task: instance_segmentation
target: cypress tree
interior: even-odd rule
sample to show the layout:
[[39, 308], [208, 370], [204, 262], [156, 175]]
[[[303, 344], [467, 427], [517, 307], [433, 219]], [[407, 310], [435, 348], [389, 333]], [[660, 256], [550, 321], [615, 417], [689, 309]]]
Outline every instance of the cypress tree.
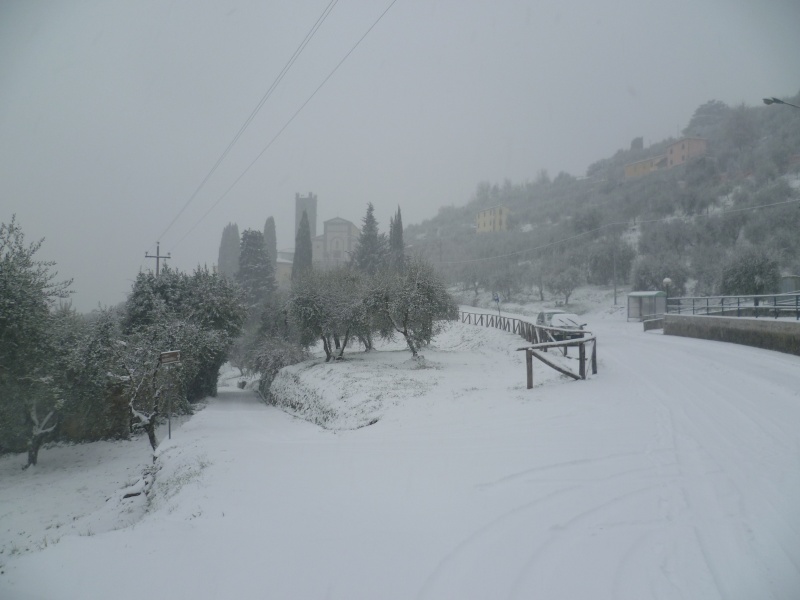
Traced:
[[307, 213], [304, 211], [299, 224], [295, 242], [295, 250], [292, 268], [292, 281], [299, 279], [305, 273], [312, 269], [312, 246], [310, 228]]
[[267, 218], [264, 228], [264, 239], [266, 251], [268, 252], [273, 267], [273, 271], [276, 271], [277, 265], [277, 243], [275, 223], [274, 218], [271, 216]]
[[403, 229], [401, 213], [399, 206], [398, 207], [396, 215], [390, 219], [390, 224], [389, 247], [391, 268], [397, 271], [402, 271], [405, 263], [403, 235]]
[[234, 279], [239, 268], [240, 239], [238, 227], [237, 223], [229, 223], [223, 230], [219, 250], [217, 270], [220, 275], [230, 279]]
[[368, 275], [373, 275], [377, 273], [384, 264], [387, 252], [387, 245], [385, 237], [379, 235], [377, 222], [374, 216], [374, 206], [369, 202], [366, 214], [363, 220], [363, 226], [358, 241], [357, 246], [353, 254], [352, 263], [356, 269]]
[[236, 278], [245, 293], [245, 300], [249, 310], [264, 303], [276, 288], [276, 284], [271, 262], [268, 257], [264, 244], [264, 238], [262, 232], [248, 229], [242, 233], [241, 246], [239, 257], [239, 268]]

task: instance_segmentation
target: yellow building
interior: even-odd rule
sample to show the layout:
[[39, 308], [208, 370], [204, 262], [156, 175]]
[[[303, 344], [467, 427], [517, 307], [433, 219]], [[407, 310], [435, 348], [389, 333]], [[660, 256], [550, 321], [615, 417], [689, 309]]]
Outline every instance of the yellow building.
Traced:
[[625, 165], [624, 170], [626, 180], [643, 176], [663, 168], [669, 168], [683, 164], [692, 158], [705, 155], [708, 150], [707, 139], [687, 137], [670, 144], [667, 148], [666, 154], [652, 158], [648, 158]]
[[691, 158], [707, 154], [707, 140], [702, 138], [684, 138], [668, 146], [666, 155], [667, 157], [667, 167], [671, 167], [683, 164]]
[[479, 212], [477, 216], [477, 233], [503, 231], [508, 231], [508, 217], [510, 213], [508, 208], [501, 206], [496, 206]]
[[666, 166], [666, 155], [662, 155], [656, 157], [645, 159], [625, 165], [624, 169], [625, 173], [625, 179], [631, 179], [643, 176]]

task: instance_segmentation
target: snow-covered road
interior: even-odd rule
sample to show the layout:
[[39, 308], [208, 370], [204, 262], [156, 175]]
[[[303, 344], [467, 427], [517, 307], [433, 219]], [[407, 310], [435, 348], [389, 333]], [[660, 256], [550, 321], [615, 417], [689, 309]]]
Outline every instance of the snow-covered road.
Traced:
[[[419, 382], [407, 395], [379, 387], [378, 424], [349, 431], [326, 430], [259, 403], [250, 393], [228, 388], [159, 448], [161, 466], [150, 511], [134, 527], [96, 535], [67, 537], [40, 552], [8, 559], [0, 579], [0, 598], [190, 598], [194, 600], [232, 598], [440, 599], [444, 598], [649, 599], [797, 599], [800, 592], [800, 358], [746, 347], [641, 332], [641, 325], [610, 319], [595, 324], [600, 362], [598, 376], [576, 383], [537, 370], [535, 389], [526, 391], [518, 337], [456, 324], [426, 352], [429, 368], [403, 375]], [[335, 374], [359, 367], [384, 382], [386, 374], [354, 355], [348, 364], [320, 367], [320, 384], [336, 391], [346, 379]], [[401, 352], [384, 352], [380, 360], [405, 361]]]

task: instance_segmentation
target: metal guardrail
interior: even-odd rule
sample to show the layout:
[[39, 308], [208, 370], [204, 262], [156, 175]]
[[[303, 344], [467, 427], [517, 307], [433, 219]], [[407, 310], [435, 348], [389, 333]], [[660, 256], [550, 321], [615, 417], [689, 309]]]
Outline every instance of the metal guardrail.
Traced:
[[738, 296], [675, 297], [667, 299], [666, 314], [685, 314], [711, 316], [742, 317], [769, 317], [773, 318], [790, 317], [800, 320], [800, 292], [779, 294]]

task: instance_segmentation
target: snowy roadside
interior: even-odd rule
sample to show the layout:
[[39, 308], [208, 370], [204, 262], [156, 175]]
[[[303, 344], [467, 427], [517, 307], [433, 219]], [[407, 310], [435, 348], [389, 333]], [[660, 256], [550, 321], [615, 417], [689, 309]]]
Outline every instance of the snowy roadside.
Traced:
[[[487, 390], [486, 374], [493, 372], [508, 382], [508, 391], [519, 391], [525, 382], [524, 355], [516, 350], [526, 342], [520, 338], [495, 329], [484, 329], [456, 322], [445, 324], [443, 331], [414, 359], [403, 342], [399, 340], [386, 343], [378, 342], [372, 352], [346, 351], [344, 360], [326, 363], [320, 358], [284, 368], [273, 382], [271, 390], [276, 406], [293, 415], [330, 430], [351, 430], [375, 424], [393, 409], [416, 406], [415, 400], [430, 394], [433, 389], [455, 378], [463, 384], [452, 392], [452, 397], [461, 398]], [[559, 378], [557, 372], [547, 369], [537, 373], [536, 385], [541, 386]], [[570, 359], [554, 355], [552, 361], [570, 364]]]
[[9, 455], [0, 457], [0, 530], [0, 566], [8, 557], [42, 549], [57, 542], [65, 535], [89, 536], [125, 527], [139, 519], [144, 512], [146, 504], [144, 495], [124, 497], [137, 491], [137, 487], [143, 484], [143, 474], [152, 462], [152, 452], [145, 438], [126, 441], [108, 441], [85, 444], [48, 446], [42, 450], [39, 464], [24, 471], [20, 468], [26, 463], [22, 455]]
[[[253, 392], [225, 385], [216, 399], [158, 448], [160, 468], [147, 513], [132, 527], [89, 536], [70, 535], [42, 550], [8, 558], [0, 581], [0, 598], [136, 599], [143, 593], [134, 574], [145, 573], [151, 590], [159, 596], [213, 600], [231, 598], [433, 599], [438, 598], [592, 598], [599, 600], [710, 598], [791, 598], [800, 585], [800, 490], [798, 357], [729, 344], [642, 332], [641, 323], [627, 323], [618, 308], [600, 308], [587, 313], [600, 341], [600, 373], [586, 381], [571, 382], [543, 367], [535, 373], [535, 390], [526, 390], [519, 337], [496, 330], [454, 323], [424, 351], [426, 368], [412, 368], [400, 345], [369, 353], [346, 353], [347, 360], [329, 365], [315, 359], [293, 369], [304, 389], [314, 391], [319, 402], [299, 418], [259, 402]], [[330, 429], [311, 423], [322, 414]]]
[[[158, 464], [153, 465], [153, 455], [144, 436], [128, 440], [45, 446], [38, 466], [23, 472], [24, 455], [0, 456], [0, 541], [0, 568], [9, 557], [40, 550], [59, 542], [64, 535], [91, 536], [131, 526], [170, 499], [185, 482], [195, 479], [207, 464], [200, 455], [181, 463], [177, 444], [168, 441], [166, 424], [159, 426]], [[379, 343], [373, 352], [346, 351], [345, 360], [327, 364], [318, 358], [284, 369], [274, 383], [274, 392], [280, 399], [280, 409], [329, 430], [351, 430], [377, 423], [389, 413], [402, 408], [416, 410], [415, 403], [455, 375], [463, 384], [450, 392], [449, 399], [478, 396], [488, 388], [482, 369], [498, 373], [508, 371], [509, 389], [520, 391], [525, 378], [522, 357], [516, 350], [521, 340], [507, 333], [451, 323], [415, 361], [401, 341]], [[220, 375], [220, 393], [237, 390], [237, 383], [248, 378], [227, 366]], [[537, 386], [559, 378], [555, 372], [537, 379]], [[185, 417], [173, 420], [173, 432], [177, 432]], [[151, 493], [143, 494], [156, 479]]]
[[[147, 491], [153, 483], [154, 473], [153, 454], [145, 434], [138, 434], [129, 440], [103, 441], [81, 444], [48, 444], [41, 449], [39, 464], [24, 470], [27, 454], [11, 454], [0, 457], [0, 563], [0, 570], [10, 557], [38, 551], [57, 543], [65, 536], [91, 536], [128, 527], [139, 521], [148, 509]], [[177, 432], [190, 416], [173, 417], [172, 430]], [[168, 426], [165, 422], [157, 430], [158, 440], [165, 440], [168, 436]], [[200, 403], [193, 407], [200, 411], [206, 404]]]

